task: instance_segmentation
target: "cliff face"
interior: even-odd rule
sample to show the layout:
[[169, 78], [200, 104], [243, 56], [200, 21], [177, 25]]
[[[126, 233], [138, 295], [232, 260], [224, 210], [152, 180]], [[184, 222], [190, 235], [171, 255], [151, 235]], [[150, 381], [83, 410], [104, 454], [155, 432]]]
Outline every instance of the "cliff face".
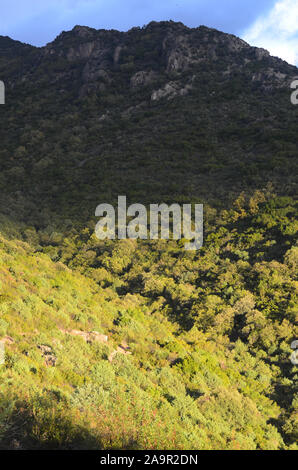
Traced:
[[[116, 31], [97, 30], [83, 26], [75, 26], [72, 31], [62, 33], [52, 42], [42, 48], [34, 48], [3, 37], [0, 42], [1, 57], [11, 58], [28, 56], [32, 59], [30, 64], [19, 64], [26, 67], [23, 71], [15, 69], [15, 74], [9, 75], [7, 79], [26, 81], [43, 75], [45, 65], [53, 64], [53, 74], [57, 81], [67, 79], [70, 71], [79, 66], [80, 72], [77, 76], [81, 81], [83, 94], [96, 90], [103, 91], [120, 71], [125, 72], [132, 89], [153, 84], [159, 78], [165, 87], [170, 79], [191, 78], [191, 71], [205, 70], [212, 65], [220, 64], [218, 79], [227, 80], [242, 71], [250, 81], [260, 83], [264, 88], [287, 87], [289, 83], [289, 78], [295, 75], [297, 69], [279, 59], [271, 57], [268, 51], [250, 46], [235, 36], [202, 26], [195, 29], [189, 29], [180, 23], [168, 22], [157, 23], [152, 21], [147, 27], [135, 28], [125, 33]], [[56, 63], [60, 64], [60, 73], [54, 68]]]
[[[152, 22], [144, 28], [134, 28], [127, 32], [99, 30], [77, 25], [72, 31], [62, 33], [52, 42], [42, 48], [36, 48], [5, 38], [0, 38], [0, 77], [7, 85], [7, 105], [2, 110], [0, 166], [2, 174], [0, 181], [1, 195], [19, 212], [34, 212], [36, 193], [42, 203], [56, 211], [56, 204], [73, 208], [81, 201], [88, 213], [93, 213], [94, 205], [103, 198], [114, 198], [119, 192], [150, 201], [157, 198], [176, 198], [209, 200], [216, 204], [223, 203], [243, 189], [255, 189], [271, 182], [283, 195], [294, 192], [293, 169], [296, 138], [296, 108], [290, 104], [290, 84], [298, 69], [270, 55], [266, 50], [251, 47], [240, 38], [202, 26], [193, 30], [175, 22]], [[18, 196], [21, 200], [18, 209], [15, 203]]]

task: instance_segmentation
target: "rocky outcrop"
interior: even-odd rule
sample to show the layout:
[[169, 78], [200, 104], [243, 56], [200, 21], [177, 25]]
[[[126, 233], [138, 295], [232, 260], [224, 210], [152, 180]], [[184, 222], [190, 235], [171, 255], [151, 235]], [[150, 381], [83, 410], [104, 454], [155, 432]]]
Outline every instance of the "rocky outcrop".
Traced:
[[0, 342], [4, 344], [8, 344], [9, 345], [14, 343], [14, 339], [12, 337], [8, 336], [4, 336], [0, 341]]
[[[168, 22], [152, 22], [144, 28], [133, 28], [127, 32], [99, 30], [82, 26], [75, 26], [72, 31], [62, 32], [54, 41], [43, 48], [35, 48], [36, 58], [18, 73], [20, 82], [34, 83], [38, 74], [39, 65], [43, 65], [40, 71], [49, 70], [47, 79], [50, 84], [57, 86], [57, 93], [65, 95], [73, 85], [80, 99], [92, 94], [108, 98], [100, 110], [102, 122], [107, 118], [109, 108], [119, 105], [120, 115], [126, 118], [135, 112], [139, 103], [129, 101], [128, 93], [131, 92], [137, 98], [139, 93], [148, 105], [163, 99], [168, 100], [187, 95], [195, 85], [189, 82], [189, 77], [195, 74], [199, 77], [209, 69], [211, 74], [216, 70], [216, 80], [232, 80], [241, 73], [264, 90], [288, 86], [290, 79], [289, 72], [291, 67], [279, 59], [270, 56], [269, 52], [264, 49], [251, 47], [243, 40], [233, 35], [223, 33], [214, 29], [201, 26], [197, 28], [187, 28], [182, 23]], [[14, 87], [15, 83], [9, 83], [10, 88]], [[293, 66], [293, 75], [297, 74]]]
[[[128, 90], [132, 92], [140, 91], [144, 88], [144, 93], [148, 92], [147, 103], [164, 99], [168, 100], [187, 95], [194, 86], [185, 77], [189, 74], [200, 74], [201, 70], [217, 67], [217, 75], [226, 80], [243, 71], [252, 82], [265, 81], [262, 87], [267, 90], [277, 87], [287, 86], [287, 79], [283, 70], [283, 62], [276, 58], [271, 57], [268, 51], [250, 46], [243, 40], [233, 35], [223, 33], [214, 29], [201, 26], [197, 28], [187, 28], [182, 23], [168, 22], [152, 22], [144, 28], [134, 28], [127, 32], [98, 30], [78, 25], [71, 31], [61, 33], [54, 42], [39, 50], [39, 60], [42, 62], [44, 56], [53, 55], [52, 60], [56, 60], [57, 55], [61, 61], [71, 62], [70, 70], [59, 71], [50, 78], [51, 83], [61, 82], [62, 86], [61, 92], [65, 93], [65, 84], [76, 73], [76, 79], [79, 86], [79, 99], [91, 94], [106, 95], [113, 101], [112, 96], [123, 93], [124, 88], [117, 91], [114, 84], [119, 82], [119, 77], [122, 73]], [[131, 106], [126, 106], [129, 111], [121, 110], [125, 118], [133, 112]], [[261, 67], [253, 68], [253, 63], [262, 62]], [[28, 81], [30, 77], [24, 74], [23, 79]], [[107, 115], [108, 109], [104, 109], [103, 116]], [[139, 103], [133, 103], [134, 108]]]
[[40, 349], [44, 358], [45, 362], [45, 365], [48, 367], [55, 367], [57, 362], [57, 358], [53, 352], [53, 350], [50, 346], [46, 345], [38, 345], [38, 349]]
[[148, 103], [144, 101], [135, 106], [132, 106], [128, 108], [121, 113], [121, 116], [124, 118], [128, 118], [132, 115], [133, 115], [139, 111], [146, 108], [147, 104]]
[[263, 90], [269, 91], [275, 88], [282, 88], [288, 86], [288, 75], [281, 72], [277, 71], [272, 68], [267, 68], [269, 69], [265, 70], [252, 74], [251, 78], [252, 82], [256, 82], [259, 83]]
[[127, 355], [131, 355], [132, 353], [130, 350], [130, 348], [126, 342], [122, 342], [121, 345], [118, 346], [116, 350], [112, 351], [108, 358], [109, 362], [112, 362], [114, 358], [117, 354]]
[[147, 72], [145, 71], [141, 71], [137, 72], [131, 77], [130, 82], [130, 87], [133, 89], [139, 88], [151, 84], [157, 79], [158, 75], [158, 74], [152, 71]]
[[180, 34], [177, 36], [171, 33], [163, 40], [163, 49], [166, 56], [167, 64], [167, 72], [184, 72], [192, 66], [211, 59], [216, 60], [220, 53], [220, 48], [225, 47], [225, 53], [234, 54], [251, 47], [246, 42], [233, 35], [228, 35], [209, 28], [201, 27], [196, 30], [196, 34]]
[[94, 41], [90, 42], [87, 42], [79, 45], [79, 46], [75, 48], [71, 47], [67, 53], [67, 59], [71, 61], [78, 59], [86, 59], [90, 57], [95, 47], [95, 42]]
[[190, 45], [187, 37], [180, 35], [177, 38], [170, 34], [171, 35], [167, 36], [163, 42], [163, 48], [166, 58], [167, 63], [166, 68], [167, 72], [181, 72], [187, 70], [191, 64], [198, 63], [202, 58], [197, 55], [198, 50], [194, 50]]
[[227, 35], [223, 33], [222, 32], [219, 38], [219, 42], [224, 43], [225, 46], [230, 53], [238, 53], [242, 51], [244, 49], [248, 49], [251, 47], [245, 41], [233, 35]]
[[119, 63], [120, 57], [123, 47], [124, 46], [121, 45], [117, 46], [114, 52], [113, 59], [114, 65], [117, 65]]
[[270, 53], [266, 50], [262, 48], [255, 48], [255, 56], [257, 59], [258, 60], [262, 60], [264, 58], [270, 57]]
[[74, 336], [79, 336], [83, 338], [87, 343], [97, 342], [104, 343], [108, 342], [108, 336], [106, 335], [100, 334], [100, 333], [96, 331], [86, 332], [79, 330], [67, 330], [61, 329], [59, 330], [65, 334], [68, 334]]
[[158, 90], [156, 90], [152, 93], [151, 97], [151, 101], [158, 101], [164, 98], [165, 98], [169, 100], [174, 98], [178, 96], [184, 96], [188, 94], [193, 88], [193, 82], [195, 77], [193, 77], [191, 81], [187, 84], [183, 86], [181, 83], [177, 82], [170, 82], [168, 83], [163, 87]]
[[[100, 333], [96, 331], [86, 332], [79, 330], [69, 330], [59, 329], [62, 333], [71, 335], [72, 336], [78, 336], [83, 338], [87, 343], [92, 344], [93, 342], [108, 343], [108, 336]], [[109, 362], [112, 362], [114, 358], [117, 354], [127, 355], [131, 355], [132, 353], [129, 346], [126, 341], [122, 341], [122, 342], [117, 348], [112, 350], [108, 357]], [[44, 355], [51, 355], [51, 348], [47, 346], [38, 346], [42, 350]], [[47, 356], [45, 357], [49, 358], [52, 356]]]

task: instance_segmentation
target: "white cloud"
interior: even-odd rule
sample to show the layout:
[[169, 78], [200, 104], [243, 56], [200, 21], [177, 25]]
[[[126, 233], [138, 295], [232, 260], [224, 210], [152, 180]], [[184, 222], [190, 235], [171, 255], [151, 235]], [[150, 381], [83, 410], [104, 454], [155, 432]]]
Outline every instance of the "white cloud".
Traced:
[[291, 64], [298, 65], [298, 4], [297, 0], [278, 0], [273, 7], [267, 14], [260, 17], [242, 34], [242, 38], [253, 46], [262, 47], [268, 50], [271, 55], [279, 57]]

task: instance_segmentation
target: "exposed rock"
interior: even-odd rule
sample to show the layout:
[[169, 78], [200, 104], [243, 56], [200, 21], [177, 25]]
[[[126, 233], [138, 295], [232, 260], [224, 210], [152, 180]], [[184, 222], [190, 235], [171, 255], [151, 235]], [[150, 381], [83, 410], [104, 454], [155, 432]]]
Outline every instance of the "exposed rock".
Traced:
[[100, 334], [99, 332], [93, 331], [90, 333], [90, 337], [92, 341], [96, 341], [99, 342], [104, 343], [108, 342], [108, 336], [106, 335]]
[[131, 349], [127, 342], [126, 341], [122, 341], [121, 345], [119, 346], [122, 348], [127, 351], [129, 351]]
[[167, 72], [176, 71], [174, 72], [184, 71], [188, 68], [190, 64], [198, 61], [199, 59], [195, 57], [188, 42], [186, 37], [182, 35], [175, 37], [168, 35], [163, 42], [163, 50], [165, 51], [167, 58]]
[[68, 334], [74, 336], [79, 336], [83, 338], [87, 343], [98, 342], [104, 343], [108, 342], [108, 336], [100, 333], [96, 331], [86, 332], [79, 330], [66, 330], [60, 329], [63, 333]]
[[90, 57], [93, 51], [95, 46], [95, 42], [91, 41], [93, 42], [88, 42], [78, 45], [78, 47], [74, 48], [70, 48], [67, 54], [67, 59], [71, 61], [72, 61], [79, 58], [81, 59], [88, 58]]
[[298, 365], [298, 350], [295, 351], [291, 354], [290, 359], [293, 365]]
[[[250, 46], [240, 38], [207, 27], [187, 28], [183, 24], [169, 21], [160, 23], [152, 22], [143, 29], [148, 37], [154, 35], [155, 31], [159, 31], [158, 40], [154, 46], [158, 54], [158, 69], [153, 68], [149, 53], [143, 57], [143, 70], [139, 70], [139, 56], [132, 36], [136, 35], [136, 42], [141, 29], [135, 28], [128, 32], [98, 30], [82, 26], [77, 26], [71, 31], [62, 33], [51, 43], [40, 49], [38, 62], [42, 62], [44, 57], [55, 54], [71, 62], [78, 62], [78, 66], [62, 72], [54, 72], [50, 78], [50, 84], [61, 83], [60, 93], [67, 93], [66, 82], [72, 80], [75, 73], [82, 74], [82, 83], [78, 93], [79, 99], [91, 94], [112, 94], [116, 91], [110, 85], [118, 81], [117, 74], [121, 66], [129, 63], [132, 68], [131, 76], [127, 85], [132, 90], [137, 90], [154, 84], [157, 79], [164, 85], [153, 91], [151, 101], [157, 101], [163, 98], [170, 99], [188, 94], [191, 88], [191, 84], [179, 83], [182, 79], [182, 74], [193, 69], [207, 68], [210, 62], [214, 63], [220, 61], [222, 68], [217, 74], [227, 78], [231, 75], [245, 69], [247, 64], [269, 58], [268, 67], [276, 69], [275, 65], [280, 66], [280, 75], [264, 75], [267, 66], [266, 59], [259, 72], [263, 75], [258, 75], [259, 71], [252, 74], [252, 81], [267, 80], [263, 88], [269, 91], [276, 83], [278, 87], [284, 86], [286, 82], [283, 75], [282, 61], [276, 58], [271, 57], [268, 51]], [[30, 74], [24, 72], [21, 80], [31, 81]], [[123, 108], [120, 113], [125, 113], [124, 117], [129, 116], [133, 111], [126, 112]], [[143, 47], [148, 48], [146, 35]], [[272, 77], [274, 84], [269, 83]], [[103, 110], [103, 117], [107, 110]]]
[[255, 48], [255, 56], [258, 60], [262, 60], [265, 57], [270, 57], [270, 53], [266, 50], [262, 48]]
[[123, 118], [127, 118], [131, 116], [133, 114], [145, 107], [146, 107], [147, 103], [144, 101], [135, 106], [132, 106], [127, 109], [121, 113], [121, 115]]
[[46, 355], [45, 358], [45, 363], [47, 367], [55, 367], [57, 362], [57, 357], [54, 355]]
[[121, 345], [119, 346], [118, 346], [116, 351], [118, 352], [116, 353], [120, 353], [124, 355], [130, 355], [133, 353], [130, 351], [126, 348], [125, 348]]
[[80, 90], [79, 96], [82, 97], [92, 92], [97, 92], [101, 93], [105, 92], [106, 88], [106, 84], [109, 84], [111, 80], [108, 73], [104, 69], [98, 68], [97, 63], [89, 60], [85, 66], [82, 75], [82, 79], [84, 83]]
[[44, 345], [38, 345], [38, 349], [40, 349], [41, 350], [43, 354], [51, 354], [52, 352], [52, 348], [50, 346]]
[[95, 30], [92, 28], [85, 26], [76, 25], [73, 29], [72, 32], [76, 33], [79, 37], [85, 38], [90, 36]]
[[147, 72], [145, 71], [139, 71], [132, 76], [130, 80], [130, 85], [132, 89], [145, 86], [152, 83], [157, 77], [159, 75], [152, 71]]
[[172, 99], [176, 97], [177, 96], [184, 96], [188, 94], [192, 89], [194, 84], [190, 83], [186, 84], [188, 85], [182, 86], [180, 84], [176, 82], [169, 82], [162, 88], [153, 92], [151, 96], [151, 100], [154, 101], [158, 101], [163, 98]]
[[5, 336], [5, 337], [1, 339], [1, 342], [5, 344], [12, 344], [14, 343], [14, 339], [13, 338], [9, 336]]
[[130, 350], [130, 348], [126, 342], [124, 340], [117, 348], [117, 349], [112, 352], [109, 356], [108, 358], [109, 362], [112, 362], [114, 357], [118, 354], [127, 355], [131, 355], [132, 353]]
[[218, 47], [224, 47], [224, 50], [232, 54], [241, 52], [244, 49], [249, 49], [250, 47], [245, 41], [233, 35], [227, 35], [205, 27], [201, 27], [197, 29], [195, 34], [186, 35], [185, 31], [177, 36], [171, 33], [163, 40], [163, 49], [166, 55], [167, 61], [167, 72], [182, 72], [188, 69], [189, 67], [211, 59], [216, 60], [218, 57]]
[[115, 50], [113, 59], [114, 61], [114, 65], [117, 65], [119, 63], [120, 57], [121, 52], [123, 48], [124, 47], [120, 45], [118, 46], [117, 46]]
[[55, 367], [57, 362], [57, 358], [53, 352], [52, 348], [50, 346], [44, 345], [38, 345], [39, 350], [40, 349], [45, 360], [45, 363], [47, 367]]
[[108, 112], [104, 114], [99, 117], [98, 120], [100, 122], [104, 121], [109, 118], [109, 114]]
[[288, 86], [288, 75], [285, 74], [281, 72], [277, 71], [272, 68], [267, 68], [269, 69], [254, 74], [252, 75], [251, 80], [254, 82], [260, 82], [263, 89], [266, 90], [270, 90], [274, 87], [275, 88], [279, 88], [283, 87]]
[[173, 97], [177, 95], [178, 93], [179, 88], [175, 82], [169, 82], [162, 88], [153, 92], [151, 98], [152, 101], [157, 101], [163, 98], [168, 97]]
[[224, 37], [222, 35], [221, 38], [222, 42], [224, 39], [227, 49], [231, 52], [238, 52], [242, 51], [242, 50], [250, 47], [248, 43], [247, 43], [243, 40], [233, 35], [228, 35], [228, 37], [227, 38], [225, 34]]

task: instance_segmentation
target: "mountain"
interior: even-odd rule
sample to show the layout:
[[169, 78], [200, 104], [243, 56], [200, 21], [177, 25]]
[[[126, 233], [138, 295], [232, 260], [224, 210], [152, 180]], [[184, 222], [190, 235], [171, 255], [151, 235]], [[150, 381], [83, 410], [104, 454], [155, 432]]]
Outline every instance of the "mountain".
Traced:
[[272, 183], [278, 194], [295, 195], [296, 155], [296, 108], [290, 102], [290, 84], [297, 72], [295, 67], [269, 55], [265, 50], [251, 47], [239, 38], [205, 27], [190, 29], [178, 22], [152, 22], [144, 28], [134, 28], [128, 32], [108, 31], [77, 26], [71, 31], [61, 33], [53, 42], [42, 48], [36, 48], [5, 38], [0, 39], [0, 77], [7, 85], [7, 105], [2, 107], [0, 167], [1, 203], [2, 210], [24, 220], [45, 226], [49, 217], [61, 216], [85, 222], [91, 218], [98, 203], [115, 200], [118, 194], [125, 194], [133, 202], [176, 201], [202, 201], [223, 207], [244, 190], [252, 191]]
[[[297, 300], [297, 111], [290, 101], [292, 79], [297, 75], [297, 68], [238, 38], [204, 26], [192, 29], [175, 22], [155, 22], [126, 32], [98, 30], [78, 25], [41, 49], [0, 36], [0, 79], [6, 84], [6, 103], [0, 110], [0, 449], [200, 449], [297, 450], [298, 425], [297, 366], [290, 359], [298, 335]], [[204, 203], [204, 246], [198, 251], [184, 251], [184, 240], [98, 240], [94, 235], [96, 206], [101, 202], [116, 203], [118, 195], [125, 195], [131, 203]]]

